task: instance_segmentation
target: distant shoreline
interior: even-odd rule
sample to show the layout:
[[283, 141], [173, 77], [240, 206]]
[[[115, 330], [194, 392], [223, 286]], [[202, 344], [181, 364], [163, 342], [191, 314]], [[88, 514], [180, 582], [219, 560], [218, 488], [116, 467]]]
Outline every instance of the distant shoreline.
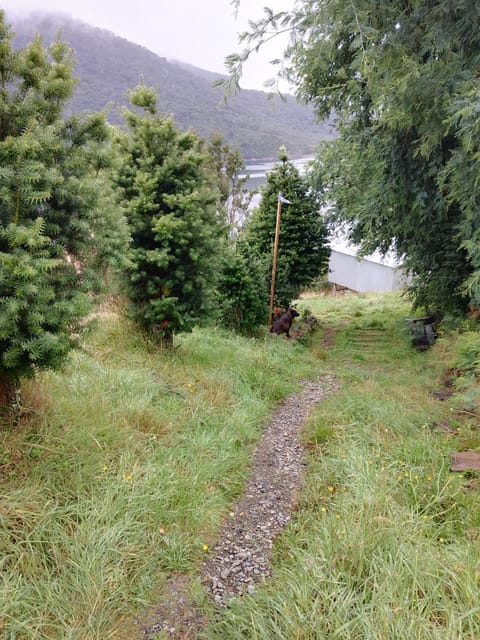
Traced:
[[[246, 184], [247, 188], [257, 188], [264, 184], [267, 173], [272, 170], [274, 165], [280, 162], [278, 159], [262, 160], [248, 159], [245, 163], [245, 171], [241, 173], [240, 178], [249, 176]], [[303, 175], [305, 166], [309, 162], [313, 160], [316, 156], [312, 155], [298, 157], [290, 160], [299, 170]]]

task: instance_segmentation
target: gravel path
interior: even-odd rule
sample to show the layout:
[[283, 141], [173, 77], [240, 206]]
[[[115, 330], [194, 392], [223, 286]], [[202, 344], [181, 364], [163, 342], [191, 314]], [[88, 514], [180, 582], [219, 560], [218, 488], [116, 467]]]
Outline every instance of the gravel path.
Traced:
[[[254, 591], [257, 584], [267, 580], [271, 572], [269, 556], [275, 538], [287, 523], [296, 505], [298, 493], [301, 489], [305, 471], [304, 450], [300, 441], [300, 432], [311, 408], [325, 397], [335, 386], [334, 376], [325, 376], [316, 381], [304, 383], [302, 391], [289, 396], [276, 411], [264, 432], [253, 457], [251, 475], [244, 494], [232, 509], [231, 516], [220, 529], [217, 542], [201, 568], [201, 581], [220, 608], [227, 606], [230, 598]], [[188, 585], [185, 577], [175, 575], [169, 583], [169, 597], [159, 604], [150, 623], [143, 626], [143, 637], [148, 640], [161, 630], [167, 631], [172, 640], [195, 638], [205, 624], [201, 614], [188, 602]]]

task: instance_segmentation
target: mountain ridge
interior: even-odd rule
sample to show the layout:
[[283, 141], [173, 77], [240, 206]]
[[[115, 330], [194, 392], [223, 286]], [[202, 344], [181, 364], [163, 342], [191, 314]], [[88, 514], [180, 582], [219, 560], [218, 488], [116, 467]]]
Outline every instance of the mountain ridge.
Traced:
[[292, 157], [311, 155], [322, 140], [332, 137], [331, 125], [323, 123], [318, 124], [310, 107], [298, 104], [292, 96], [286, 96], [285, 100], [269, 100], [267, 92], [243, 89], [225, 102], [223, 89], [213, 87], [213, 81], [226, 76], [199, 68], [184, 62], [163, 57], [106, 29], [95, 27], [62, 13], [37, 13], [21, 18], [6, 17], [15, 34], [14, 46], [21, 47], [29, 42], [39, 32], [47, 46], [60, 31], [61, 36], [74, 51], [76, 65], [74, 74], [79, 80], [72, 99], [69, 104], [68, 112], [100, 111], [106, 109], [109, 121], [116, 125], [122, 124], [121, 107], [128, 106], [127, 91], [138, 85], [141, 80], [158, 91], [158, 110], [166, 114], [173, 114], [176, 126], [184, 130], [193, 129], [203, 138], [207, 139], [214, 133], [220, 132], [228, 144], [240, 149], [244, 158], [263, 160], [276, 159], [279, 147], [285, 145]]

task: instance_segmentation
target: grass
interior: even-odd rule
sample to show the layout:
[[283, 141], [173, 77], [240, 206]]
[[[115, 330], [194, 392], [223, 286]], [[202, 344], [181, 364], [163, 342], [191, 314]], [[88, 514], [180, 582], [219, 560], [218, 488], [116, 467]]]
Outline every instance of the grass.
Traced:
[[[155, 605], [171, 572], [195, 576], [207, 546], [212, 547], [217, 529], [246, 482], [252, 453], [264, 423], [278, 401], [298, 387], [298, 381], [327, 372], [335, 374], [340, 386], [311, 413], [303, 435], [307, 453], [307, 479], [296, 513], [274, 546], [274, 578], [251, 595], [237, 599], [227, 610], [215, 611], [192, 578], [192, 587], [211, 622], [203, 636], [208, 639], [308, 640], [330, 638], [349, 640], [468, 640], [480, 637], [480, 593], [479, 500], [480, 474], [449, 472], [451, 451], [480, 447], [476, 398], [479, 335], [465, 330], [442, 336], [430, 351], [421, 354], [411, 348], [405, 320], [410, 311], [398, 295], [313, 297], [300, 302], [319, 317], [321, 328], [335, 330], [334, 345], [325, 348], [322, 329], [304, 345], [267, 335], [264, 340], [240, 338], [224, 332], [200, 330], [180, 336], [173, 352], [162, 352], [116, 314], [105, 316], [62, 374], [45, 374], [24, 389], [28, 409], [17, 426], [5, 425], [0, 434], [0, 637], [10, 640], [132, 640], [140, 634], [131, 623], [139, 612]], [[455, 396], [441, 402], [431, 393], [442, 387], [447, 370], [458, 370]]]
[[100, 319], [98, 328], [86, 338], [84, 350], [75, 354], [65, 372], [44, 374], [24, 389], [27, 410], [17, 426], [5, 425], [0, 433], [0, 637], [13, 640], [133, 638], [130, 623], [140, 611], [156, 603], [161, 586], [171, 572], [194, 572], [233, 500], [241, 491], [248, 473], [253, 449], [272, 407], [304, 378], [316, 372], [316, 360], [305, 347], [269, 336], [263, 341], [245, 339], [221, 332], [200, 330], [178, 338], [178, 346], [168, 353], [141, 337], [127, 321], [113, 314]]
[[[275, 543], [274, 579], [255, 594], [238, 600], [207, 632], [206, 638], [311, 639], [335, 638], [347, 640], [468, 639], [480, 638], [480, 549], [478, 543], [480, 502], [475, 474], [454, 474], [449, 471], [450, 452], [480, 445], [477, 420], [466, 420], [456, 405], [437, 401], [431, 393], [440, 387], [442, 376], [461, 350], [461, 342], [472, 340], [472, 334], [444, 337], [426, 354], [410, 349], [404, 321], [408, 310], [396, 296], [353, 296], [345, 299], [321, 298], [306, 301], [322, 322], [337, 327], [335, 346], [327, 352], [324, 365], [336, 374], [342, 388], [319, 405], [308, 422], [304, 436], [308, 451], [308, 479], [296, 516]], [[453, 429], [449, 434], [437, 431], [436, 425], [447, 420]]]

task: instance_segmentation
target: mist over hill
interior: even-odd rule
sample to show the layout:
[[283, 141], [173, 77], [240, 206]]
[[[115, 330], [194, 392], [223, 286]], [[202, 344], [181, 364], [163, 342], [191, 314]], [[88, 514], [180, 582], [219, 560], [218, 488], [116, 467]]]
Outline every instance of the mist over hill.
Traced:
[[223, 88], [213, 88], [213, 82], [223, 76], [177, 61], [169, 60], [106, 30], [97, 28], [62, 14], [33, 14], [27, 18], [6, 16], [15, 33], [15, 46], [24, 46], [39, 32], [47, 45], [59, 33], [74, 51], [76, 63], [75, 75], [79, 80], [69, 107], [70, 112], [94, 111], [103, 110], [108, 105], [108, 119], [113, 124], [123, 123], [120, 111], [121, 105], [128, 105], [127, 91], [134, 88], [141, 80], [158, 90], [158, 106], [160, 111], [174, 116], [176, 125], [182, 129], [194, 129], [201, 137], [208, 138], [213, 132], [221, 132], [229, 144], [240, 148], [244, 158], [276, 158], [280, 146], [285, 145], [292, 157], [312, 154], [321, 141], [333, 136], [330, 125], [316, 123], [312, 108], [297, 103], [293, 97], [288, 96], [285, 103], [278, 98], [269, 101], [267, 92], [244, 90], [224, 103]]

